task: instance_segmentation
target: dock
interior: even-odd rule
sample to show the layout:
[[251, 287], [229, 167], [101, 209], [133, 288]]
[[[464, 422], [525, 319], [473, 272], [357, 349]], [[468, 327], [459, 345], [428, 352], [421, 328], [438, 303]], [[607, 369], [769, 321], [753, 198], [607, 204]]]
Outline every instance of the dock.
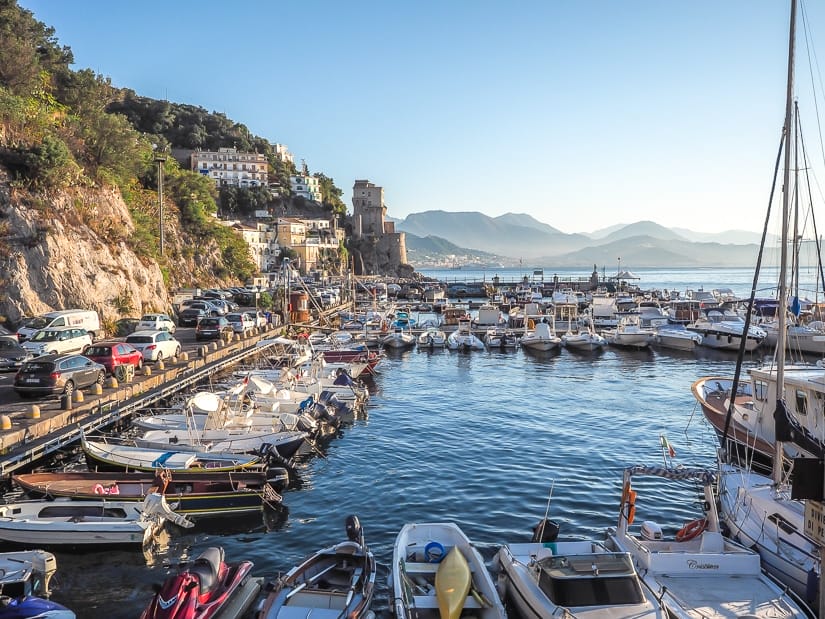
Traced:
[[267, 346], [258, 346], [259, 341], [277, 335], [275, 330], [263, 330], [255, 334], [225, 344], [215, 343], [200, 347], [195, 358], [190, 359], [183, 352], [179, 362], [161, 369], [145, 365], [144, 371], [136, 374], [132, 382], [120, 384], [116, 387], [104, 387], [99, 394], [82, 394], [82, 399], [68, 403], [62, 399], [43, 401], [33, 404], [17, 403], [3, 406], [0, 419], [0, 473], [5, 478], [80, 440], [81, 433], [87, 433], [126, 422], [138, 411], [149, 407], [204, 380], [266, 350]]

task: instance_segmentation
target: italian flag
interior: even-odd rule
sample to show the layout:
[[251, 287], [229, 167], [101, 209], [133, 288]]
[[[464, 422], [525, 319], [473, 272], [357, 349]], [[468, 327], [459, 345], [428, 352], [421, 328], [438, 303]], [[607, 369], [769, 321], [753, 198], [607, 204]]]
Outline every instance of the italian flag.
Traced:
[[660, 435], [660, 440], [662, 449], [667, 451], [670, 457], [672, 458], [676, 457], [676, 453], [674, 448], [668, 441], [665, 435]]

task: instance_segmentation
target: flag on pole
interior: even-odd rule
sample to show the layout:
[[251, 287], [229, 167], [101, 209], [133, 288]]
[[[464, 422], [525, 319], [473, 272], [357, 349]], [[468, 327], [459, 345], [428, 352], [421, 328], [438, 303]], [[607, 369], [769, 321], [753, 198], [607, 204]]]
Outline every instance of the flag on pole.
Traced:
[[667, 438], [662, 434], [660, 438], [661, 445], [663, 450], [667, 450], [668, 454], [671, 458], [675, 458], [676, 454], [675, 450], [672, 445], [668, 442]]

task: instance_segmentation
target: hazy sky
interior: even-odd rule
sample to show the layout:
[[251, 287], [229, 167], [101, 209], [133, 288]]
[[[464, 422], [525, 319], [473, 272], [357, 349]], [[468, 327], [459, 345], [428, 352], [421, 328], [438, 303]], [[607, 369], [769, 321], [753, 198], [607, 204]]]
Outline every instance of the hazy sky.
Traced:
[[[353, 180], [365, 178], [384, 187], [389, 216], [400, 217], [425, 210], [480, 211], [492, 216], [521, 211], [569, 233], [643, 220], [702, 231], [761, 230], [784, 113], [789, 2], [780, 0], [525, 0], [514, 3], [478, 1], [326, 1], [283, 2], [275, 0], [220, 1], [19, 0], [37, 19], [55, 28], [59, 42], [72, 48], [77, 68], [91, 68], [141, 95], [200, 106], [245, 124], [253, 133], [287, 145], [298, 163], [305, 158], [310, 170], [332, 176], [350, 206]], [[808, 147], [822, 163], [805, 41], [799, 37], [798, 89]], [[825, 7], [814, 2], [802, 4], [814, 50], [825, 34]]]

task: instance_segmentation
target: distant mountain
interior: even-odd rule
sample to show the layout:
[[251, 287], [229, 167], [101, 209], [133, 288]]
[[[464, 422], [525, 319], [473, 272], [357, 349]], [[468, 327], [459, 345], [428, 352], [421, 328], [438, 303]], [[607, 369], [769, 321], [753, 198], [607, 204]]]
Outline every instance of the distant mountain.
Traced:
[[406, 245], [408, 261], [415, 266], [440, 267], [448, 267], [474, 265], [495, 266], [504, 266], [510, 262], [506, 258], [482, 251], [462, 248], [442, 238], [435, 236], [420, 237], [410, 233], [406, 233]]
[[[586, 236], [565, 234], [526, 215], [506, 215], [499, 218], [494, 218], [475, 212], [426, 211], [422, 213], [411, 214], [402, 222], [396, 225], [396, 229], [423, 237], [434, 235], [444, 238], [461, 247], [476, 249], [502, 255], [527, 259], [550, 253], [564, 253], [577, 249], [589, 241]], [[513, 225], [512, 221], [520, 222]]]
[[[670, 229], [651, 221], [643, 221], [604, 228], [591, 233], [566, 234], [528, 215], [511, 213], [493, 218], [477, 212], [426, 211], [409, 215], [406, 219], [397, 221], [396, 229], [408, 233], [408, 258], [415, 267], [417, 259], [425, 256], [428, 266], [445, 260], [494, 261], [509, 265], [522, 260], [548, 265], [587, 267], [595, 263], [600, 266], [616, 264], [619, 256], [626, 267], [709, 266], [754, 266], [760, 234], [744, 231], [729, 231], [717, 233], [699, 233], [684, 229]], [[432, 238], [426, 247], [411, 239], [413, 235], [423, 239]]]
[[672, 230], [650, 221], [641, 221], [629, 225], [623, 226], [613, 231], [601, 238], [601, 242], [607, 243], [624, 239], [636, 237], [650, 237], [663, 240], [688, 240], [684, 237]]

